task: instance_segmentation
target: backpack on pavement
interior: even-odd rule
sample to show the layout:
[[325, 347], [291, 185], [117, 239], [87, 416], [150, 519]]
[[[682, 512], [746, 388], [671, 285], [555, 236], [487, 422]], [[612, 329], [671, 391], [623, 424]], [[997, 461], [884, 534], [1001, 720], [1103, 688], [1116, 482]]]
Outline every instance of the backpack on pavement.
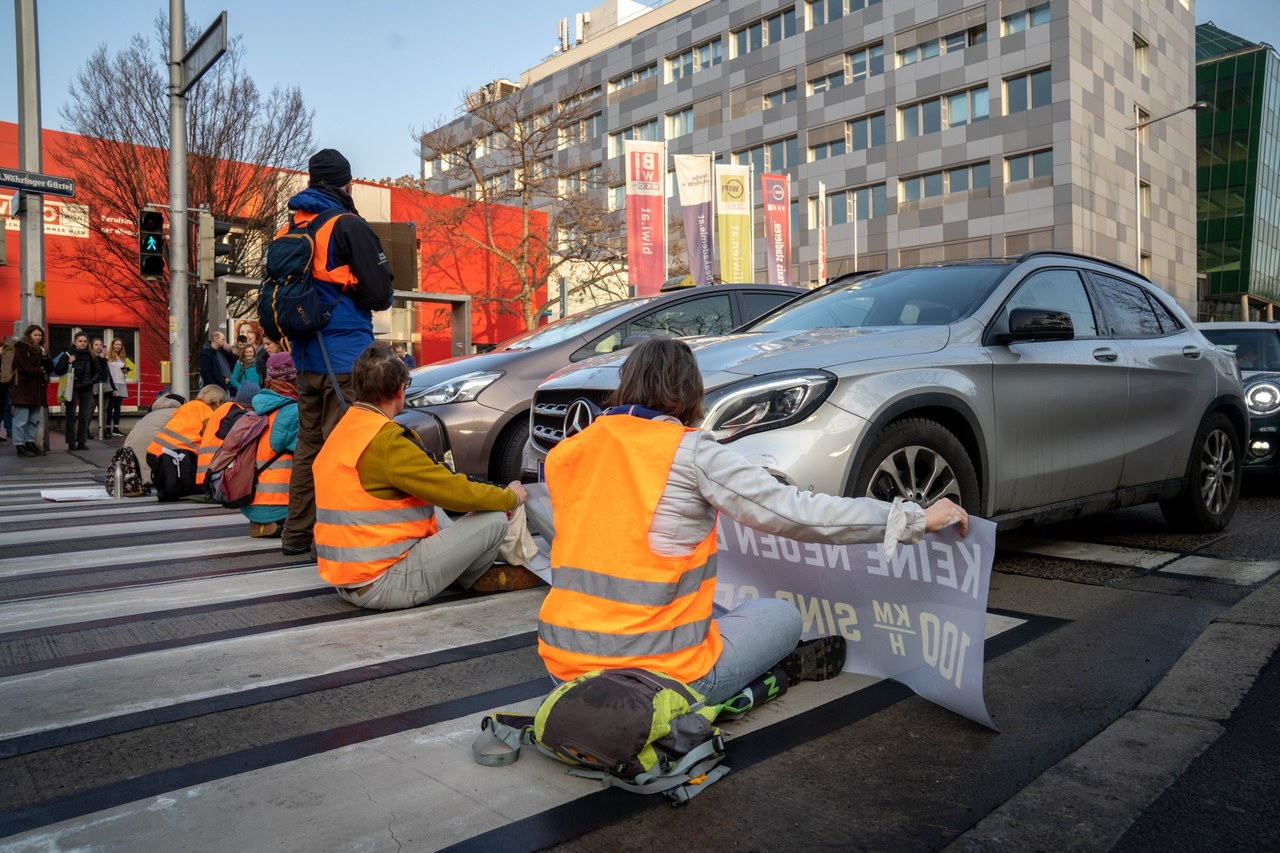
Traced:
[[177, 451], [165, 447], [159, 455], [148, 454], [152, 473], [152, 483], [156, 491], [158, 502], [173, 502], [196, 492], [196, 480], [197, 458], [196, 454], [188, 450]]
[[693, 689], [668, 675], [637, 668], [595, 670], [558, 686], [543, 702], [534, 716], [496, 712], [482, 719], [482, 731], [473, 744], [473, 756], [479, 764], [495, 766], [513, 763], [519, 756], [520, 745], [531, 744], [543, 753], [573, 767], [568, 774], [599, 780], [604, 784], [638, 793], [661, 793], [676, 805], [683, 804], [730, 771], [720, 763], [724, 756], [723, 736], [713, 724], [719, 710]]
[[108, 494], [115, 496], [118, 484], [121, 496], [130, 498], [146, 496], [151, 488], [142, 482], [141, 467], [134, 451], [128, 447], [122, 447], [113, 454], [107, 469], [106, 488]]
[[206, 475], [209, 496], [229, 509], [237, 509], [251, 504], [254, 498], [259, 474], [288, 451], [280, 450], [261, 466], [257, 466], [257, 450], [259, 441], [269, 424], [271, 419], [247, 410], [235, 423], [227, 435], [223, 444], [215, 453], [209, 465]]

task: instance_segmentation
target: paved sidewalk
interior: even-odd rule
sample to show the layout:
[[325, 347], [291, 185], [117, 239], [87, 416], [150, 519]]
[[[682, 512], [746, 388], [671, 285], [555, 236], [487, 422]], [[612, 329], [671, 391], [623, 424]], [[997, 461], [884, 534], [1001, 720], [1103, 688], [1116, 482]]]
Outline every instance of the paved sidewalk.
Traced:
[[[1249, 694], [1280, 645], [1280, 577], [1266, 583], [1214, 621], [1138, 705], [1011, 798], [945, 849], [952, 851], [1094, 851], [1111, 850], [1122, 839], [1133, 849], [1141, 840], [1141, 826], [1125, 839], [1134, 822], [1224, 734], [1235, 710]], [[1187, 781], [1207, 787], [1202, 791], [1180, 789], [1179, 796], [1191, 800], [1230, 800], [1230, 794], [1212, 786], [1214, 777], [1202, 774]], [[1275, 736], [1260, 752], [1275, 753]], [[1270, 801], [1280, 800], [1280, 791], [1271, 791]], [[1179, 817], [1189, 823], [1194, 819], [1184, 811]], [[1263, 774], [1274, 784], [1276, 774]], [[1268, 678], [1262, 689], [1269, 689], [1273, 682]], [[1260, 754], [1253, 761], [1267, 761]]]
[[11, 476], [65, 475], [83, 473], [99, 480], [105, 479], [105, 471], [113, 454], [124, 445], [124, 438], [115, 438], [103, 441], [90, 439], [87, 451], [68, 451], [63, 433], [58, 431], [50, 434], [48, 451], [45, 456], [29, 458], [19, 457], [13, 444], [9, 442], [0, 443], [0, 477]]

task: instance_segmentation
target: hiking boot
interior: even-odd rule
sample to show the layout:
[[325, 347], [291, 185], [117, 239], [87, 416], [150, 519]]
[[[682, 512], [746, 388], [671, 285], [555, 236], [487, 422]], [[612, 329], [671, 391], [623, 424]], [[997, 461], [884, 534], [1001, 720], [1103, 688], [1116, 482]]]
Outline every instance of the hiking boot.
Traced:
[[523, 566], [504, 565], [492, 565], [471, 586], [472, 591], [488, 593], [492, 592], [511, 591], [527, 589], [542, 584], [541, 578]]
[[29, 451], [29, 455], [36, 456], [41, 456], [46, 455], [46, 451], [41, 447], [33, 442], [29, 442], [25, 445]]
[[20, 457], [33, 457], [37, 455], [33, 450], [29, 449], [28, 444], [16, 445], [16, 454]]
[[801, 681], [819, 681], [833, 678], [841, 672], [846, 658], [846, 642], [843, 636], [829, 636], [801, 642], [794, 651], [776, 665], [774, 669], [781, 669], [786, 672], [789, 684], [793, 685]]
[[282, 544], [281, 551], [284, 556], [298, 556], [307, 555], [312, 559], [316, 559], [317, 554], [313, 543], [309, 542], [304, 545], [290, 545]]
[[281, 525], [275, 522], [269, 523], [261, 523], [251, 522], [249, 526], [249, 536], [252, 538], [274, 538], [279, 536], [281, 532]]

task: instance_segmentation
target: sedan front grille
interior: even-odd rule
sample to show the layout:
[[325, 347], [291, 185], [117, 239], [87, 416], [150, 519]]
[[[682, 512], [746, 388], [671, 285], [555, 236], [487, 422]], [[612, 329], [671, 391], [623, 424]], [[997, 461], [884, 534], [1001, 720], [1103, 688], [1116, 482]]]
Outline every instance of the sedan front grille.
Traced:
[[552, 389], [535, 393], [532, 405], [531, 440], [535, 448], [545, 455], [564, 438], [564, 420], [571, 404], [577, 399], [585, 399], [604, 409], [606, 398], [612, 393], [608, 390]]

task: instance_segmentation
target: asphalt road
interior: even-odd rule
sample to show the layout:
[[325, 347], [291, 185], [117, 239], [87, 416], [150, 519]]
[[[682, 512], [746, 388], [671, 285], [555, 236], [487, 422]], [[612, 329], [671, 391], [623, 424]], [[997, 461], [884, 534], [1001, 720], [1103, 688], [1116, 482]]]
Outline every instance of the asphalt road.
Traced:
[[[1101, 750], [1116, 775], [1144, 780], [1142, 762], [1102, 747], [1191, 648], [1280, 570], [1280, 498], [1274, 488], [1251, 488], [1231, 529], [1219, 536], [1190, 536], [1171, 532], [1154, 507], [1125, 510], [1000, 536], [988, 607], [1004, 628], [986, 643], [986, 700], [998, 734], [949, 713], [893, 684], [850, 675], [802, 687], [732, 728], [729, 776], [684, 808], [590, 785], [535, 755], [501, 771], [473, 766], [466, 749], [482, 712], [534, 703], [548, 688], [530, 634], [541, 590], [490, 596], [457, 595], [404, 614], [373, 614], [347, 606], [319, 583], [311, 566], [247, 538], [239, 514], [193, 503], [162, 506], [147, 501], [57, 505], [39, 500], [40, 488], [93, 484], [112, 447], [0, 464], [0, 850], [101, 849], [526, 850], [544, 848], [629, 851], [681, 843], [717, 850], [1093, 849], [1172, 849], [1274, 848], [1277, 788], [1276, 668], [1271, 664], [1208, 748], [1175, 781], [1151, 781], [1125, 810], [1091, 808], [1084, 792], [1057, 786], [1045, 806], [1010, 812], [1081, 756]], [[1064, 819], [1075, 812], [1108, 815], [1108, 826], [1088, 834]]]

